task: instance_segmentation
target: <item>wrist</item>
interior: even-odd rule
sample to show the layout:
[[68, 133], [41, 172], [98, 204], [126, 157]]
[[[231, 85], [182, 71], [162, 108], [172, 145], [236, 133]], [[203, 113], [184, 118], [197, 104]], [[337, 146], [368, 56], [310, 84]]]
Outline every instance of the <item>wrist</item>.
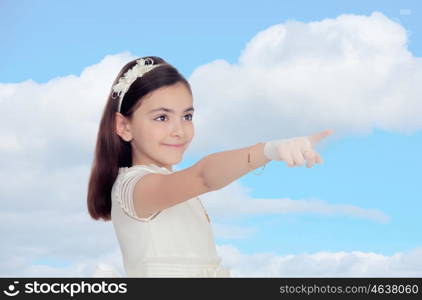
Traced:
[[278, 142], [279, 144], [280, 140], [274, 140], [272, 141], [266, 142], [264, 145], [264, 153], [265, 157], [269, 160], [281, 160], [278, 151]]
[[[270, 161], [265, 155], [264, 153], [264, 149], [265, 143], [259, 143], [249, 147], [248, 152], [247, 162], [250, 170], [251, 171], [258, 168], [262, 166], [264, 166], [262, 170], [264, 169], [266, 164]], [[255, 174], [258, 175], [260, 174]]]

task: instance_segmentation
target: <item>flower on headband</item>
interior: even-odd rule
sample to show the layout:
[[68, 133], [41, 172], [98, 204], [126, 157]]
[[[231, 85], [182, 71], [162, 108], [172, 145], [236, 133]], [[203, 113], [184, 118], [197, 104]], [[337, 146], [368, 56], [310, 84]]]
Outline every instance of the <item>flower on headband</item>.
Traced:
[[[131, 85], [138, 77], [142, 77], [147, 72], [160, 65], [161, 64], [153, 65], [153, 62], [151, 58], [143, 59], [142, 58], [137, 61], [136, 65], [127, 71], [124, 76], [119, 79], [118, 83], [114, 85], [112, 89], [114, 93], [118, 94], [119, 100], [119, 112], [120, 110], [121, 102], [125, 94], [128, 90]], [[151, 64], [146, 64], [147, 60], [151, 61]]]

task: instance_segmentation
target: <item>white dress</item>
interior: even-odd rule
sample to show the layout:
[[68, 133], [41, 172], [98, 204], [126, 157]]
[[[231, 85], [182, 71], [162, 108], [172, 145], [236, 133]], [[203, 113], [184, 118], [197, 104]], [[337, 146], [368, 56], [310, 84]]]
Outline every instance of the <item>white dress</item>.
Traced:
[[112, 203], [111, 218], [122, 253], [124, 266], [127, 277], [230, 277], [230, 270], [221, 266], [221, 259], [217, 254], [211, 224], [199, 197], [195, 197], [158, 212], [148, 218], [139, 218], [134, 211], [133, 200], [133, 192], [135, 184], [144, 175], [151, 173], [157, 173], [168, 174], [173, 172], [163, 167], [153, 164], [119, 168], [119, 173], [112, 188]]

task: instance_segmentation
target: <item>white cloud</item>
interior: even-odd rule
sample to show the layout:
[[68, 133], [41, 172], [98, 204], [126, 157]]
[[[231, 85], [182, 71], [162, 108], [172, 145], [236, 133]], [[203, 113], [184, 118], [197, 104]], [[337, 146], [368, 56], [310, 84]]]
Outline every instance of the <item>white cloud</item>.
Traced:
[[46, 83], [40, 84], [30, 80], [19, 83], [0, 83], [0, 103], [3, 111], [0, 121], [0, 154], [3, 158], [2, 163], [4, 167], [16, 168], [16, 163], [28, 164], [32, 166], [62, 167], [90, 163], [102, 110], [105, 104], [113, 80], [122, 66], [133, 58], [129, 53], [121, 53], [117, 55], [108, 55], [99, 63], [84, 69], [79, 76], [71, 75], [52, 79]]
[[192, 84], [197, 112], [195, 117], [197, 137], [192, 143], [193, 150], [228, 149], [274, 139], [306, 135], [330, 128], [335, 129], [335, 134], [330, 139], [349, 133], [357, 134], [368, 133], [375, 128], [405, 133], [422, 129], [422, 105], [420, 99], [422, 87], [419, 83], [422, 79], [422, 59], [411, 55], [407, 48], [408, 35], [405, 29], [379, 12], [375, 12], [369, 16], [341, 15], [336, 18], [307, 23], [292, 21], [272, 26], [260, 32], [248, 42], [237, 63], [231, 64], [221, 58], [196, 68], [189, 79]]
[[[217, 245], [218, 255], [222, 257], [222, 265], [231, 270], [231, 277], [418, 277], [422, 276], [422, 248], [417, 248], [404, 252], [398, 252], [391, 255], [383, 255], [378, 253], [357, 251], [345, 252], [324, 252], [280, 255], [270, 252], [246, 254], [231, 245]], [[37, 264], [32, 264], [29, 259], [12, 255], [8, 261], [4, 261], [0, 264], [1, 276], [14, 277], [91, 277], [96, 275], [103, 277], [125, 277], [121, 262], [119, 249], [115, 248], [110, 250], [105, 254], [71, 261], [66, 267]]]
[[346, 204], [331, 204], [318, 199], [293, 200], [288, 198], [272, 198], [267, 199], [253, 198], [249, 196], [249, 188], [241, 185], [236, 181], [219, 190], [202, 195], [200, 197], [208, 213], [212, 216], [230, 218], [240, 216], [274, 214], [303, 213], [309, 213], [323, 215], [343, 215], [372, 220], [383, 223], [388, 222], [391, 218], [378, 209], [367, 209], [352, 205]]
[[390, 256], [369, 252], [354, 251], [350, 252], [325, 252], [323, 251], [311, 254], [304, 253], [300, 254], [278, 255], [270, 252], [262, 253], [245, 254], [240, 252], [237, 248], [231, 245], [222, 245], [217, 247], [218, 252], [223, 261], [223, 265], [231, 270], [232, 277], [418, 277], [422, 276], [422, 248], [416, 248], [406, 252], [399, 252]]
[[0, 212], [2, 245], [0, 252], [0, 276], [7, 277], [21, 277], [25, 276], [44, 277], [55, 277], [90, 276], [94, 271], [97, 264], [102, 262], [113, 265], [118, 273], [123, 274], [123, 269], [120, 251], [111, 222], [100, 222], [91, 220], [85, 212], [67, 213], [63, 210], [53, 208], [35, 210], [31, 212]]

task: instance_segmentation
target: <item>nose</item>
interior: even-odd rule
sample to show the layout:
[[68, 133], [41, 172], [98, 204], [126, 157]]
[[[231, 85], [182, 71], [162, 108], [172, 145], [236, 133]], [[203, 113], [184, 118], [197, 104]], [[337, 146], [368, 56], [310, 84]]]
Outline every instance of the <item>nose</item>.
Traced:
[[174, 136], [178, 136], [183, 137], [184, 135], [184, 130], [183, 125], [181, 121], [175, 121], [172, 128], [171, 135]]

